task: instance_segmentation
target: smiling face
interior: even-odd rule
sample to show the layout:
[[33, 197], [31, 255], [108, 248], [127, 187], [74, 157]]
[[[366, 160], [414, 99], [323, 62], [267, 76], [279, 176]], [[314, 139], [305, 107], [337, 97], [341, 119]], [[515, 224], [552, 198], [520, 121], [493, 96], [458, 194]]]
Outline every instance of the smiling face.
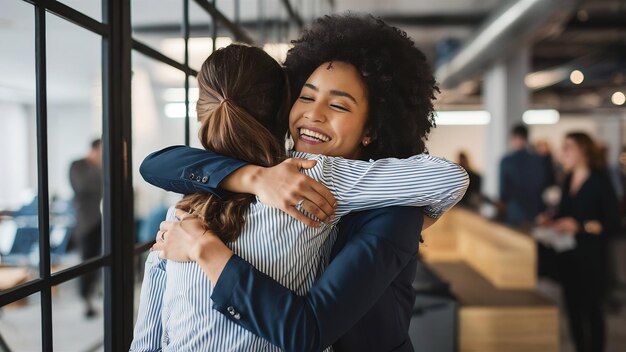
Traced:
[[561, 162], [562, 162], [562, 166], [565, 172], [570, 172], [574, 170], [580, 163], [585, 163], [585, 159], [584, 154], [578, 144], [571, 138], [566, 138], [563, 144]]
[[371, 141], [366, 129], [368, 107], [367, 92], [365, 84], [354, 66], [343, 62], [333, 62], [320, 65], [308, 78], [291, 110], [289, 119], [290, 131], [294, 141], [296, 151], [355, 159], [359, 159], [363, 147]]

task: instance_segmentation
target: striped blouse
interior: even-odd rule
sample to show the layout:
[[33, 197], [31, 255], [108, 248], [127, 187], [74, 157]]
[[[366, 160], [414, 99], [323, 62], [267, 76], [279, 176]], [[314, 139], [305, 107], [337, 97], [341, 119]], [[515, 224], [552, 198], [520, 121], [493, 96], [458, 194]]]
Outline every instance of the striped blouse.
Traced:
[[[468, 186], [468, 176], [461, 167], [444, 159], [424, 154], [405, 159], [383, 159], [370, 162], [293, 152], [292, 157], [314, 159], [318, 162], [314, 168], [302, 171], [328, 188], [337, 199], [336, 219], [330, 224], [324, 224], [318, 228], [308, 227], [279, 210], [268, 206], [258, 201], [250, 205], [241, 235], [233, 242], [228, 244], [234, 253], [297, 294], [305, 295], [325, 266], [336, 235], [335, 226], [341, 217], [349, 212], [391, 206], [420, 206], [429, 217], [437, 218], [460, 200]], [[233, 323], [211, 307], [212, 285], [196, 262], [177, 262], [158, 259], [158, 253], [152, 252], [146, 262], [138, 315], [130, 351], [281, 351], [278, 347]], [[174, 221], [173, 208], [168, 213], [167, 220]]]

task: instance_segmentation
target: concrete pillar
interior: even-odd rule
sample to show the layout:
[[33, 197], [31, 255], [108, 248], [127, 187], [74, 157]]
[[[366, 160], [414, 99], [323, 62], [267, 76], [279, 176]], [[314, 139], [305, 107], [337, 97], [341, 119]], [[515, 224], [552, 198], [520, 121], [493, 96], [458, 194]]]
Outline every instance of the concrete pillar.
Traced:
[[605, 144], [608, 149], [607, 153], [608, 163], [610, 167], [617, 167], [619, 163], [619, 157], [622, 147], [622, 117], [618, 114], [609, 116], [599, 119], [598, 128], [598, 132], [599, 142]]
[[598, 128], [597, 132], [599, 139], [598, 141], [607, 147], [607, 157], [608, 165], [614, 188], [620, 196], [624, 193], [619, 177], [619, 173], [620, 167], [619, 162], [619, 158], [622, 148], [622, 118], [618, 113], [598, 119]]
[[482, 185], [482, 193], [493, 199], [499, 199], [499, 165], [501, 158], [508, 152], [508, 138], [511, 128], [515, 125], [521, 123], [523, 114], [528, 109], [529, 93], [524, 81], [529, 69], [529, 50], [526, 46], [512, 53], [507, 57], [497, 62], [485, 72], [483, 90], [483, 101], [485, 109], [491, 114], [491, 120], [488, 126], [485, 166]]

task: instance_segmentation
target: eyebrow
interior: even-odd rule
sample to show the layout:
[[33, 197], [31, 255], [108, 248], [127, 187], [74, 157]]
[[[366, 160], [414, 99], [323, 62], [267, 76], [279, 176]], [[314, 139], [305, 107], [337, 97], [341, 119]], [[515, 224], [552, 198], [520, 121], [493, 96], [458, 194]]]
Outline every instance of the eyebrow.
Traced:
[[[354, 97], [348, 93], [343, 91], [336, 90], [332, 90], [331, 89], [330, 94], [336, 96], [346, 97], [350, 99], [356, 104], [358, 105], [358, 103]], [[305, 83], [304, 86], [309, 88], [317, 92], [319, 92], [319, 88], [314, 85], [309, 83]]]

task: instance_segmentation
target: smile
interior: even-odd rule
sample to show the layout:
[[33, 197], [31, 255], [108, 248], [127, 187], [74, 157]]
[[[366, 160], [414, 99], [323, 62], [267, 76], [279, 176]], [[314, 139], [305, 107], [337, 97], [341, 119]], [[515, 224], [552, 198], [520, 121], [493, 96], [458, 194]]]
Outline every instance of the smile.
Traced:
[[299, 131], [299, 135], [302, 140], [314, 143], [322, 143], [330, 141], [331, 139], [329, 136], [322, 133], [310, 130], [305, 128], [301, 128]]

